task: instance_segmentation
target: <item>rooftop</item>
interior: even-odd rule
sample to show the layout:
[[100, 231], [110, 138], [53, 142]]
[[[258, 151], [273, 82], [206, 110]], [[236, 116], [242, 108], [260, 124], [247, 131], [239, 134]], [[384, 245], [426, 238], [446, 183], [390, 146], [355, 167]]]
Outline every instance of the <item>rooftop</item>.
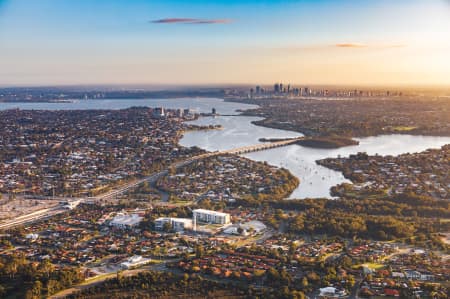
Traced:
[[229, 215], [229, 214], [221, 212], [214, 211], [210, 210], [200, 209], [196, 209], [192, 211], [194, 212], [192, 213], [198, 213], [209, 214], [217, 216], [225, 216]]
[[142, 217], [137, 214], [128, 215], [126, 214], [118, 214], [118, 215], [114, 217], [110, 224], [111, 225], [133, 226], [134, 226], [138, 224], [142, 221], [143, 217]]

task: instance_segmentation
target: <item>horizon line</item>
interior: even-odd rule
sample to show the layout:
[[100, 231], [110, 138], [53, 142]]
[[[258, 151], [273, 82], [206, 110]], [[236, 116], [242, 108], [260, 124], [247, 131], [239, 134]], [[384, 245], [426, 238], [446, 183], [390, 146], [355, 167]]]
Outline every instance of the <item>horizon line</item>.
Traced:
[[144, 87], [177, 89], [184, 88], [202, 88], [200, 89], [221, 88], [247, 87], [262, 86], [260, 87], [272, 86], [277, 83], [282, 83], [285, 85], [315, 87], [333, 87], [337, 88], [341, 87], [351, 88], [349, 87], [368, 88], [450, 88], [450, 84], [423, 84], [403, 83], [381, 84], [352, 84], [348, 83], [344, 84], [328, 83], [292, 83], [288, 81], [279, 80], [272, 83], [191, 83], [181, 84], [159, 83], [127, 83], [123, 84], [119, 83], [85, 83], [79, 84], [75, 83], [71, 84], [0, 84], [0, 89], [23, 88], [99, 88], [103, 87], [130, 88], [144, 88]]

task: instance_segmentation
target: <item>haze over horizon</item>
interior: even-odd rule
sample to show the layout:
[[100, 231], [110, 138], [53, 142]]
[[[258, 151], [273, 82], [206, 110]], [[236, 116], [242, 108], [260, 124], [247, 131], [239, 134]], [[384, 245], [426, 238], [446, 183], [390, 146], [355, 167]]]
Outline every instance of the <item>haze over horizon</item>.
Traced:
[[357, 1], [346, 0], [292, 1], [271, 0], [187, 1], [176, 0], [134, 1], [108, 0], [91, 1], [49, 0], [0, 0], [0, 86], [43, 85], [127, 85], [131, 84], [160, 85], [271, 84], [275, 81], [299, 84], [332, 85], [407, 85], [411, 86], [450, 85], [450, 1], [439, 0]]

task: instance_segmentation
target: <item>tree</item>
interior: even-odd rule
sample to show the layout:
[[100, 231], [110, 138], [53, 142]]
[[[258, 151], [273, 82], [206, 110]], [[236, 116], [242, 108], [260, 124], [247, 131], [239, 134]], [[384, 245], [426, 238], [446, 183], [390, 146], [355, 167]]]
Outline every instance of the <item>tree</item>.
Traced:
[[172, 176], [176, 174], [176, 168], [172, 166], [170, 168], [169, 166], [168, 173], [168, 174]]
[[47, 291], [48, 295], [51, 295], [57, 292], [60, 288], [59, 282], [55, 280], [51, 279], [47, 282]]
[[275, 268], [271, 267], [268, 271], [268, 278], [269, 280], [278, 281], [280, 279], [280, 275], [278, 271]]
[[36, 280], [33, 284], [33, 286], [31, 290], [32, 292], [33, 298], [39, 298], [41, 297], [42, 287], [42, 283], [38, 280]]
[[320, 280], [320, 277], [316, 272], [312, 271], [307, 274], [308, 281], [317, 282]]
[[349, 256], [345, 255], [342, 259], [341, 261], [341, 265], [346, 268], [350, 268], [352, 265], [352, 260]]
[[308, 287], [309, 283], [307, 278], [306, 276], [304, 277], [303, 278], [301, 282], [301, 285], [303, 289], [306, 289]]
[[34, 295], [33, 294], [32, 290], [27, 290], [25, 294], [25, 299], [35, 299]]
[[355, 285], [356, 281], [355, 282], [355, 277], [352, 275], [348, 275], [347, 278], [347, 288], [350, 289]]
[[45, 273], [45, 277], [48, 279], [50, 276], [50, 274], [53, 270], [53, 266], [51, 262], [47, 259], [45, 259], [39, 266], [39, 270]]
[[204, 253], [204, 249], [201, 245], [197, 244], [195, 248], [195, 254], [197, 258], [199, 258], [203, 257]]

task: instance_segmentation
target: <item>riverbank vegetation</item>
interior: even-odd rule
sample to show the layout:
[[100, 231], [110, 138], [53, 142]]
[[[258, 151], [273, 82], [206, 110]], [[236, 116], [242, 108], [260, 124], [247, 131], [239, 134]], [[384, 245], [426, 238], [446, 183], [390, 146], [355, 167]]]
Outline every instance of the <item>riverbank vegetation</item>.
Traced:
[[[305, 137], [301, 139], [296, 142], [298, 144], [306, 147], [317, 148], [337, 148], [354, 145], [358, 145], [360, 143], [353, 139], [344, 137], [334, 136], [326, 136], [322, 137]], [[260, 138], [259, 141], [262, 142], [278, 142], [291, 140], [293, 138]]]
[[357, 145], [359, 144], [359, 142], [350, 138], [341, 137], [333, 136], [328, 136], [324, 137], [307, 137], [304, 139], [297, 141], [297, 145], [298, 144], [302, 146], [314, 148], [321, 148], [328, 149], [339, 148], [348, 146]]
[[201, 126], [189, 124], [187, 124], [186, 127], [187, 128], [183, 130], [183, 134], [184, 133], [191, 131], [201, 131], [218, 130], [222, 130], [224, 126], [220, 125], [209, 125]]

